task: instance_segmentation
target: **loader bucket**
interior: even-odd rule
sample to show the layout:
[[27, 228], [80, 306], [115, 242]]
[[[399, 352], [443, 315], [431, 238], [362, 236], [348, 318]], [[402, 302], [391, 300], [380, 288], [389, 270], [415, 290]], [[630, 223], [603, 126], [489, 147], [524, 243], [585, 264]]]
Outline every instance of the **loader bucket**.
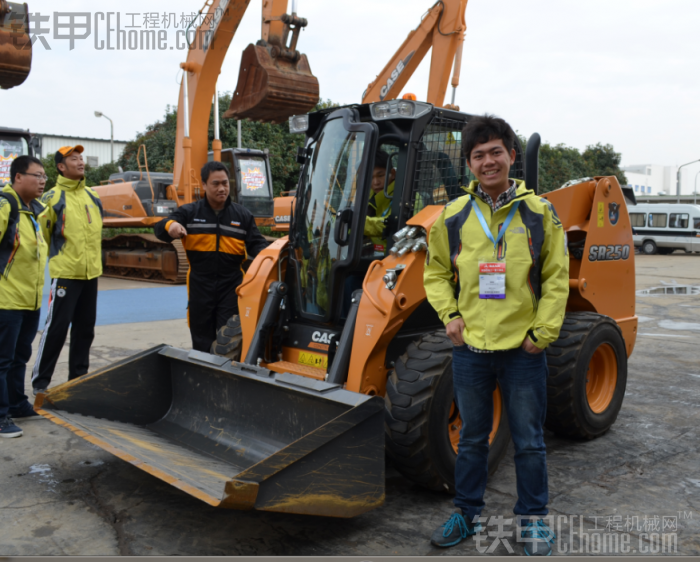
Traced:
[[241, 119], [278, 123], [285, 121], [292, 115], [309, 112], [319, 102], [319, 82], [311, 72], [306, 55], [300, 54], [298, 60], [294, 61], [280, 56], [273, 57], [267, 47], [251, 44], [243, 52], [237, 87], [232, 97], [229, 110], [224, 114], [224, 118]]
[[260, 510], [350, 518], [381, 505], [384, 499], [384, 460], [383, 399], [346, 391], [337, 385], [286, 373], [282, 374], [204, 353], [160, 346], [40, 394], [35, 405], [40, 414], [139, 468], [216, 507]]

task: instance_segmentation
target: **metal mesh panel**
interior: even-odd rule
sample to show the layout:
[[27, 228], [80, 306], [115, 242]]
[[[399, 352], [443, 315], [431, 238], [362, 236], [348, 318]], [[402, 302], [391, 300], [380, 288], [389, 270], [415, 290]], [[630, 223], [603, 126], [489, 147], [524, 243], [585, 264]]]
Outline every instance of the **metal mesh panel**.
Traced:
[[[417, 158], [412, 197], [412, 214], [415, 214], [428, 205], [442, 205], [465, 194], [462, 186], [466, 186], [475, 178], [467, 166], [466, 160], [462, 154], [462, 130], [467, 122], [448, 118], [436, 116], [426, 128], [421, 139]], [[522, 154], [520, 146], [516, 144], [516, 160], [510, 171], [510, 177], [524, 180], [524, 170]]]

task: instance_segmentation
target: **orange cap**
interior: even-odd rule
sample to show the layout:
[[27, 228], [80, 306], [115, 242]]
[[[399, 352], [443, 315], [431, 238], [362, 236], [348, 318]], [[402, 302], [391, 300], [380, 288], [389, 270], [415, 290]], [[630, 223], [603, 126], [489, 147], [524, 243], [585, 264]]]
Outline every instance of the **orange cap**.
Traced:
[[81, 145], [74, 146], [67, 146], [59, 148], [55, 155], [55, 160], [56, 164], [61, 163], [63, 159], [73, 153], [73, 152], [82, 153], [84, 152], [84, 147]]

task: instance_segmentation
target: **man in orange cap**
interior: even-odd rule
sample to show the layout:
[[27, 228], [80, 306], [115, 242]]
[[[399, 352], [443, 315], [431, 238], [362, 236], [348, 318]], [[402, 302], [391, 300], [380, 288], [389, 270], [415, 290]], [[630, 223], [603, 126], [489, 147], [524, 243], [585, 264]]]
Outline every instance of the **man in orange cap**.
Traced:
[[89, 366], [89, 352], [94, 336], [96, 313], [98, 278], [102, 273], [101, 239], [103, 210], [100, 199], [96, 192], [85, 185], [83, 153], [83, 146], [61, 147], [56, 153], [55, 160], [59, 175], [56, 185], [41, 198], [46, 207], [39, 217], [39, 222], [49, 246], [49, 270], [52, 281], [47, 318], [32, 375], [32, 383], [35, 395], [43, 391], [49, 386], [58, 358], [66, 340], [69, 325], [71, 329], [69, 356], [69, 381], [87, 373]]

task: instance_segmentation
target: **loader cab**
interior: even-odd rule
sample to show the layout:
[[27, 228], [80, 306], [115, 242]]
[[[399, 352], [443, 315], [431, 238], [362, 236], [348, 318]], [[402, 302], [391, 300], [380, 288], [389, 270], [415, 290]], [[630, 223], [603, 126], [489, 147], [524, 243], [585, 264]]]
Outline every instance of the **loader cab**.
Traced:
[[[426, 103], [395, 100], [391, 102], [338, 108], [310, 114], [305, 147], [301, 152], [302, 167], [290, 232], [290, 255], [286, 284], [291, 288], [290, 321], [316, 326], [323, 325], [329, 334], [338, 336], [342, 330], [350, 298], [354, 290], [361, 288], [363, 279], [372, 263], [385, 257], [392, 246], [391, 236], [405, 225], [406, 221], [428, 205], [443, 205], [464, 194], [463, 188], [473, 179], [461, 151], [461, 132], [470, 115], [438, 108]], [[389, 155], [389, 167], [396, 170], [390, 210], [387, 214], [386, 248], [380, 252], [370, 237], [364, 235], [375, 155], [379, 149]], [[522, 149], [518, 142], [516, 148], [517, 158], [510, 177], [524, 178]]]

